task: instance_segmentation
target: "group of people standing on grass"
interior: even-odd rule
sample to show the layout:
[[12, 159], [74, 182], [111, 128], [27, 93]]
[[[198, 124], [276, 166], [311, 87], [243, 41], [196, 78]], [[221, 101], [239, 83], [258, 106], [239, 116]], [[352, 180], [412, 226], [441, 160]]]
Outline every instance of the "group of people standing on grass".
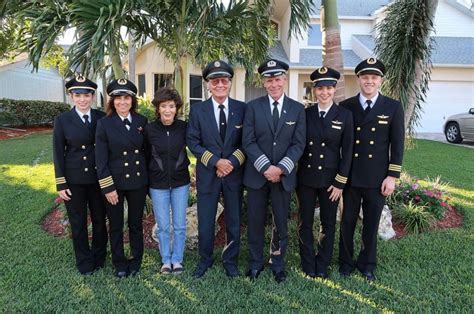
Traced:
[[[108, 217], [112, 260], [116, 276], [122, 278], [139, 274], [143, 253], [143, 234], [142, 221], [146, 195], [150, 195], [156, 222], [162, 274], [182, 274], [186, 234], [186, 212], [190, 182], [189, 163], [186, 147], [197, 157], [196, 172], [199, 262], [193, 273], [194, 278], [202, 278], [213, 263], [215, 220], [219, 200], [223, 198], [226, 239], [222, 260], [227, 277], [236, 277], [240, 275], [237, 263], [240, 247], [241, 212], [244, 187], [247, 193], [249, 263], [246, 275], [252, 280], [256, 280], [265, 267], [264, 245], [267, 208], [272, 210], [272, 228], [269, 262], [275, 280], [279, 283], [286, 279], [285, 256], [288, 245], [288, 221], [291, 193], [296, 190], [299, 206], [298, 234], [302, 271], [309, 277], [327, 278], [334, 247], [337, 208], [342, 195], [343, 205], [339, 249], [339, 273], [346, 278], [357, 268], [367, 280], [375, 280], [377, 229], [386, 197], [392, 193], [401, 171], [404, 141], [404, 123], [401, 103], [378, 93], [385, 71], [384, 65], [373, 57], [361, 62], [355, 69], [360, 90], [359, 94], [338, 104], [333, 101], [340, 73], [330, 67], [319, 67], [311, 75], [316, 103], [308, 108], [285, 95], [289, 65], [277, 59], [269, 59], [258, 67], [267, 95], [246, 103], [229, 98], [234, 72], [229, 64], [221, 60], [211, 61], [201, 73], [211, 97], [205, 101], [192, 105], [188, 123], [176, 118], [183, 104], [179, 94], [172, 88], [162, 88], [157, 91], [152, 102], [156, 109], [156, 120], [149, 123], [145, 117], [137, 113], [137, 88], [131, 81], [124, 79], [113, 80], [107, 87], [109, 99], [105, 113], [91, 108], [97, 84], [80, 75], [65, 83], [75, 108], [55, 118], [53, 139], [55, 172], [58, 193], [65, 202], [70, 221], [77, 268], [81, 274], [88, 275], [104, 267], [108, 239], [106, 225]], [[363, 213], [362, 240], [360, 253], [355, 261], [353, 238], [361, 205]], [[319, 202], [321, 222], [315, 251], [313, 231], [314, 209]], [[130, 256], [126, 257], [123, 237], [125, 200], [130, 241]], [[89, 208], [92, 225], [92, 244], [88, 239], [87, 220]]]

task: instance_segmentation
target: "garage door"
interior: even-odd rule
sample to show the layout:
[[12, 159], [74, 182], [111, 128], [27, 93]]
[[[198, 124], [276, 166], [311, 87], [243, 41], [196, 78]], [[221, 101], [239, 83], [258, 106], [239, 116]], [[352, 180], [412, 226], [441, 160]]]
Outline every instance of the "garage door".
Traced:
[[424, 111], [421, 116], [421, 124], [416, 128], [417, 132], [430, 132], [441, 133], [443, 132], [442, 128], [446, 118], [453, 114], [468, 112], [469, 108], [474, 107], [474, 82], [463, 82], [441, 81], [431, 81], [429, 87], [430, 89], [428, 93], [426, 101], [423, 105]]

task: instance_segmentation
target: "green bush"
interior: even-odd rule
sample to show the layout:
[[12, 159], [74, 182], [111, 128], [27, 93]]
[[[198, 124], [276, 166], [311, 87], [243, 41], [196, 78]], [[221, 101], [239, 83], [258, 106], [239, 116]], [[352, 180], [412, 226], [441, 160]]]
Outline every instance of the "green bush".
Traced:
[[65, 103], [45, 101], [29, 100], [21, 100], [5, 99], [0, 99], [0, 125], [17, 126], [49, 125], [52, 125], [56, 116], [71, 109], [71, 106]]
[[137, 108], [137, 112], [147, 117], [148, 121], [151, 122], [156, 120], [155, 115], [155, 107], [154, 107], [149, 99], [144, 97], [137, 97], [138, 106]]
[[397, 185], [394, 193], [388, 198], [388, 204], [390, 208], [397, 208], [412, 203], [416, 205], [423, 206], [438, 220], [443, 218], [446, 211], [452, 206], [450, 203], [450, 198], [446, 191], [447, 191], [448, 185], [442, 182], [439, 177], [434, 179], [426, 178], [425, 180], [421, 181], [406, 174], [402, 173], [400, 181]]
[[405, 225], [405, 231], [409, 233], [420, 233], [429, 229], [433, 224], [436, 220], [433, 214], [427, 210], [427, 207], [422, 205], [417, 205], [411, 201], [407, 204], [403, 204], [401, 207], [394, 210], [393, 211], [394, 218], [401, 222], [401, 223]]

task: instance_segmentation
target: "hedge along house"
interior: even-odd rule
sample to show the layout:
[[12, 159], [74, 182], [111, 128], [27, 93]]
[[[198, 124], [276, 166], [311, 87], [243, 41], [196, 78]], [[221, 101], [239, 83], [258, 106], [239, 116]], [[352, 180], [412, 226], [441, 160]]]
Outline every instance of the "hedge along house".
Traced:
[[[474, 13], [472, 7], [467, 7], [464, 0], [439, 0], [434, 23], [436, 32], [434, 39], [436, 43], [432, 58], [433, 64], [432, 76], [421, 122], [417, 132], [442, 132], [443, 119], [452, 114], [466, 111], [474, 105]], [[287, 95], [302, 102], [306, 101], [311, 89], [310, 73], [317, 67], [322, 66], [322, 35], [320, 29], [320, 0], [316, 0], [310, 28], [302, 38], [288, 38], [289, 20], [290, 14], [288, 1], [276, 1], [272, 21], [277, 28], [278, 41], [274, 47], [269, 48], [270, 56], [289, 63]], [[391, 0], [338, 0], [338, 12], [341, 31], [341, 42], [344, 65], [346, 98], [355, 94], [359, 91], [353, 69], [362, 60], [373, 55], [375, 28], [376, 23], [384, 17], [384, 8], [390, 4]], [[136, 56], [136, 80], [140, 95], [152, 97], [156, 88], [170, 84], [174, 65], [163, 56], [154, 43], [149, 43], [140, 48]], [[205, 99], [202, 87], [201, 69], [189, 62], [185, 78], [185, 98], [190, 100], [191, 105], [196, 102]], [[246, 86], [244, 71], [237, 67], [233, 82], [231, 97], [245, 101], [251, 100], [265, 93], [262, 88]]]

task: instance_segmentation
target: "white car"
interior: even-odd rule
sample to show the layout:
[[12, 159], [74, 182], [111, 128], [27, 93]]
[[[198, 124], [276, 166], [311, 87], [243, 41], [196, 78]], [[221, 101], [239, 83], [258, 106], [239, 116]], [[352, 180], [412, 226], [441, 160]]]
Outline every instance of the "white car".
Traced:
[[460, 143], [464, 140], [474, 140], [474, 108], [470, 108], [469, 113], [463, 113], [450, 116], [446, 119], [444, 126], [444, 131], [447, 141], [451, 143]]

